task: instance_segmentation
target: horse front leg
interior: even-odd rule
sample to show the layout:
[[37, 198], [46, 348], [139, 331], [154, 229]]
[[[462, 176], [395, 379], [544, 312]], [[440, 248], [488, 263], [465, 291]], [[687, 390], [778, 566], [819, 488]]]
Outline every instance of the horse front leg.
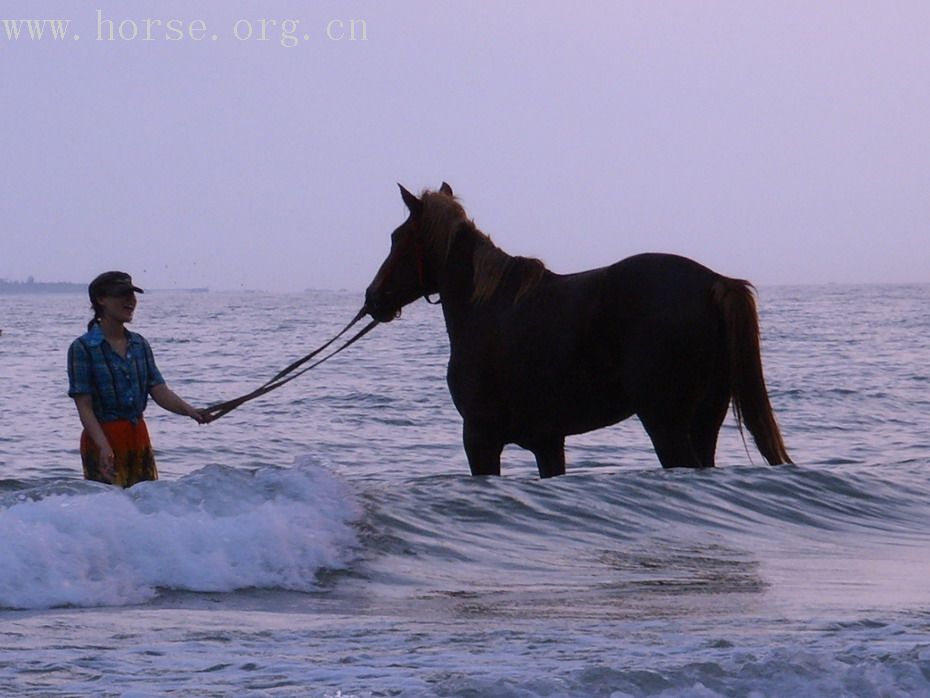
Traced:
[[500, 475], [500, 459], [504, 444], [487, 433], [466, 421], [463, 430], [463, 441], [472, 476], [493, 475]]

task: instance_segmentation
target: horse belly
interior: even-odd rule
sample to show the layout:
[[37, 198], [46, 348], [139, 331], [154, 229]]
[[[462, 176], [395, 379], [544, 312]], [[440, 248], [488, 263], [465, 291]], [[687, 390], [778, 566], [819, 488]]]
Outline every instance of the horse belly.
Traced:
[[589, 362], [582, 366], [567, 357], [555, 355], [546, 343], [534, 343], [533, 347], [511, 354], [507, 352], [497, 355], [497, 361], [463, 359], [450, 361], [447, 379], [453, 402], [464, 419], [496, 433], [503, 442], [521, 443], [546, 437], [578, 434], [614, 424], [630, 416], [633, 412], [622, 389], [620, 364], [597, 366]]
[[515, 431], [523, 433], [543, 433], [564, 436], [582, 433], [612, 425], [631, 416], [633, 412], [623, 386], [623, 361], [621, 348], [599, 337], [594, 341], [578, 328], [567, 325], [555, 325], [557, 337], [542, 335], [522, 344], [523, 349], [514, 351], [510, 363], [513, 367], [511, 383], [508, 388]]

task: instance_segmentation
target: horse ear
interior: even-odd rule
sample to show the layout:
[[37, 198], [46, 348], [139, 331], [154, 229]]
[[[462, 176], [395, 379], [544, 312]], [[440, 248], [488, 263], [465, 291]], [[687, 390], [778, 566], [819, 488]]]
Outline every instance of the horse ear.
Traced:
[[410, 192], [402, 185], [398, 184], [404, 202], [411, 214], [418, 216], [422, 213], [422, 203], [415, 195]]
[[452, 197], [454, 196], [453, 191], [450, 185], [444, 181], [443, 181], [440, 188], [440, 192], [449, 196]]

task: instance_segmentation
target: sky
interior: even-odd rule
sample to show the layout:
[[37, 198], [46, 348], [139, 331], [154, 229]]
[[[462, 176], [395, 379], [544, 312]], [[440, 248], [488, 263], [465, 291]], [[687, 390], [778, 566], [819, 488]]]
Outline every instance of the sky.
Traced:
[[406, 217], [396, 184], [418, 191], [448, 181], [477, 225], [509, 253], [540, 257], [555, 272], [581, 271], [649, 250], [687, 255], [723, 273], [763, 284], [930, 282], [930, 2], [585, 1], [396, 0], [391, 2], [153, 2], [1, 0], [0, 19], [71, 19], [66, 39], [14, 40], [0, 21], [0, 279], [86, 282], [102, 270], [124, 269], [143, 287], [298, 291], [309, 288], [364, 290], [389, 248], [389, 234]]

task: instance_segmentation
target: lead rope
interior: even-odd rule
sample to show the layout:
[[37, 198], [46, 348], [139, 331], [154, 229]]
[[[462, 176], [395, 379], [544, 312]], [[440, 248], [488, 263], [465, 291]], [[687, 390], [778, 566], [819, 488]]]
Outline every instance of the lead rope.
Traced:
[[[328, 342], [283, 369], [266, 383], [249, 393], [230, 400], [209, 406], [201, 411], [213, 422], [246, 402], [272, 391], [282, 386], [306, 372], [318, 366], [349, 347], [373, 329], [380, 321], [374, 320], [341, 346], [312, 364], [293, 374], [295, 370], [324, 351], [344, 334], [369, 312], [364, 305], [351, 322]], [[417, 225], [414, 240], [418, 279], [424, 298], [428, 304], [435, 305], [442, 303], [441, 296], [434, 301], [429, 298], [429, 294], [425, 292], [424, 253], [422, 241], [419, 237], [419, 230]]]
[[214, 421], [218, 419], [243, 404], [280, 387], [338, 354], [359, 340], [379, 324], [379, 320], [373, 320], [349, 340], [336, 349], [317, 361], [297, 372], [292, 374], [297, 368], [318, 355], [330, 346], [367, 314], [367, 310], [364, 306], [351, 322], [329, 341], [313, 351], [289, 365], [264, 384], [251, 392], [229, 400], [209, 406], [201, 411], [207, 416], [209, 421]]

